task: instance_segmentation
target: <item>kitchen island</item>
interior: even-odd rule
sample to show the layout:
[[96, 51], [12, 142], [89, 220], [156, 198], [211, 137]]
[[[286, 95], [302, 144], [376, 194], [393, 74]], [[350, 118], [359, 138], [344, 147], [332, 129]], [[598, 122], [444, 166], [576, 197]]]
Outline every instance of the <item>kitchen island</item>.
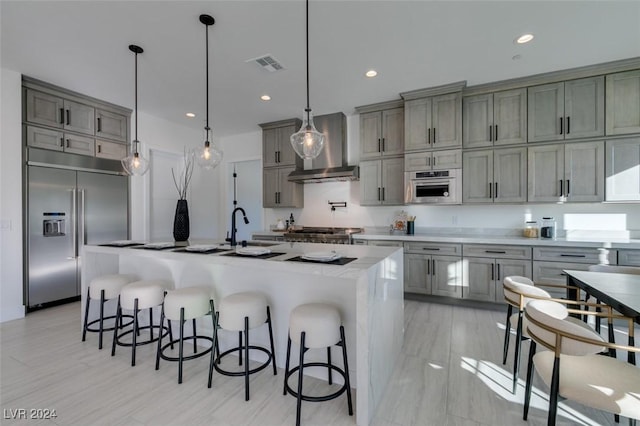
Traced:
[[[83, 313], [88, 283], [96, 276], [115, 273], [134, 273], [141, 279], [160, 279], [171, 280], [177, 288], [191, 286], [204, 286], [212, 289], [214, 301], [233, 293], [244, 291], [260, 291], [267, 295], [271, 310], [276, 352], [276, 364], [283, 369], [285, 362], [289, 315], [292, 309], [301, 304], [315, 302], [331, 303], [340, 309], [346, 336], [351, 385], [356, 388], [356, 419], [358, 425], [367, 425], [371, 420], [399, 356], [403, 342], [404, 328], [403, 285], [403, 249], [389, 247], [296, 243], [285, 243], [269, 247], [271, 254], [282, 253], [266, 260], [245, 256], [233, 256], [233, 251], [208, 254], [181, 251], [99, 246], [84, 246], [82, 276]], [[334, 250], [346, 258], [356, 259], [343, 265], [289, 261], [305, 253]], [[221, 350], [237, 345], [237, 334], [221, 332], [220, 337]], [[253, 344], [268, 346], [268, 332], [260, 330], [251, 334]], [[325, 360], [326, 351], [309, 351], [309, 361]], [[281, 391], [282, 379], [281, 374], [274, 382], [274, 391]], [[198, 326], [204, 332], [211, 332], [208, 321], [202, 321]], [[325, 379], [326, 375], [321, 369], [309, 373]], [[90, 315], [97, 316], [97, 303], [96, 308]], [[259, 352], [255, 359], [261, 360]]]

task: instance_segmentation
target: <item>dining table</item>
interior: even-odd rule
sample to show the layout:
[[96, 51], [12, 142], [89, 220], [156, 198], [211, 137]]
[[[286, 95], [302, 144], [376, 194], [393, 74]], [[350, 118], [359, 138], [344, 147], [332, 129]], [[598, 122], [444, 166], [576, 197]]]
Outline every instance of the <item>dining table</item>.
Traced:
[[[567, 285], [571, 287], [577, 287], [583, 290], [605, 304], [610, 306], [621, 314], [632, 319], [640, 325], [640, 275], [604, 272], [581, 271], [575, 270], [564, 270], [567, 280]], [[570, 300], [575, 300], [575, 294], [576, 290], [569, 288], [567, 293], [575, 293], [567, 295]], [[609, 327], [609, 342], [614, 342], [613, 332], [613, 328]], [[629, 333], [629, 346], [634, 346], [634, 340], [633, 333]], [[629, 361], [635, 364], [635, 354], [629, 351]]]

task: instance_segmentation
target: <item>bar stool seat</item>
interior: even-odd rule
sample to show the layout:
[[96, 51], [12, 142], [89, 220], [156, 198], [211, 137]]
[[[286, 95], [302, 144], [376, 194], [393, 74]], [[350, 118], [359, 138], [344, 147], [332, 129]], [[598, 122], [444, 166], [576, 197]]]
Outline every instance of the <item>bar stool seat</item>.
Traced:
[[[136, 280], [135, 275], [127, 274], [109, 274], [94, 278], [90, 283], [87, 290], [87, 296], [85, 304], [85, 311], [82, 341], [86, 341], [86, 332], [95, 332], [99, 333], [99, 349], [102, 349], [103, 335], [103, 331], [114, 331], [115, 325], [104, 328], [104, 320], [116, 319], [117, 314], [106, 316], [104, 314], [104, 306], [107, 301], [118, 298], [122, 287]], [[89, 313], [91, 300], [100, 300], [100, 313], [98, 318], [89, 322]], [[130, 314], [123, 316], [132, 320], [124, 326], [132, 324], [133, 317]], [[99, 324], [97, 328], [91, 326]]]
[[[353, 415], [351, 392], [344, 329], [338, 309], [331, 305], [320, 303], [312, 303], [298, 306], [290, 313], [289, 330], [283, 395], [288, 393], [297, 398], [296, 425], [300, 425], [301, 401], [319, 402], [334, 399], [346, 392], [347, 396], [349, 415]], [[303, 370], [308, 367], [326, 367], [328, 371], [328, 384], [333, 384], [332, 374], [333, 370], [343, 377], [345, 383], [336, 392], [323, 396], [311, 396], [303, 394]], [[304, 363], [305, 352], [309, 349], [318, 349], [327, 348], [327, 362], [314, 362]], [[341, 346], [342, 350], [344, 370], [331, 363], [331, 346]], [[291, 346], [292, 341], [300, 347], [298, 366], [289, 370]], [[288, 378], [298, 371], [298, 388], [295, 392], [288, 384]]]
[[[162, 335], [158, 340], [155, 369], [159, 370], [160, 359], [178, 362], [178, 384], [182, 383], [183, 371], [183, 361], [195, 359], [210, 353], [216, 353], [211, 349], [217, 346], [216, 318], [213, 299], [210, 289], [201, 287], [185, 287], [168, 292], [164, 298], [161, 316], [161, 325], [165, 320], [170, 321], [180, 321], [179, 336], [176, 340], [171, 335], [168, 343], [162, 344]], [[198, 335], [196, 331], [196, 319], [211, 315], [213, 331], [212, 336]], [[193, 340], [193, 355], [184, 356], [184, 340]], [[185, 336], [184, 329], [184, 322], [192, 319], [192, 336]], [[211, 343], [208, 348], [198, 353], [198, 341], [205, 341]], [[172, 349], [177, 342], [178, 346], [178, 356], [172, 356], [168, 354], [168, 347]]]
[[[212, 355], [209, 372], [209, 387], [211, 387], [213, 369], [224, 375], [231, 376], [245, 376], [245, 400], [249, 401], [249, 375], [258, 372], [265, 368], [272, 363], [274, 375], [278, 375], [275, 363], [275, 353], [270, 310], [265, 296], [258, 292], [242, 292], [226, 296], [219, 302], [218, 325], [222, 330], [237, 331], [239, 339], [238, 346], [221, 353], [219, 351], [216, 359]], [[270, 350], [259, 346], [249, 345], [249, 331], [262, 325], [266, 322], [268, 326], [270, 342]], [[240, 366], [243, 362], [243, 351], [245, 360], [243, 371], [232, 371], [226, 370], [219, 366], [220, 362], [223, 357], [237, 351]], [[249, 350], [261, 351], [267, 355], [267, 360], [255, 368], [249, 370]], [[242, 338], [244, 332], [244, 344]]]
[[[161, 323], [154, 325], [153, 320], [153, 308], [162, 305], [164, 298], [165, 292], [173, 288], [173, 283], [165, 280], [143, 280], [130, 283], [122, 287], [119, 295], [116, 324], [122, 315], [122, 310], [128, 310], [133, 312], [133, 326], [131, 329], [124, 331], [124, 327], [117, 327], [113, 336], [111, 356], [115, 355], [116, 346], [130, 346], [132, 349], [132, 356], [131, 365], [135, 367], [136, 357], [136, 347], [154, 342], [159, 338], [160, 334], [166, 335], [170, 330], [168, 326], [165, 326]], [[139, 327], [138, 312], [144, 309], [149, 309], [149, 325]], [[149, 329], [149, 335], [148, 339], [138, 340], [140, 330]], [[132, 335], [131, 343], [126, 342], [121, 339], [128, 334]], [[154, 337], [153, 330], [158, 329], [158, 336]]]

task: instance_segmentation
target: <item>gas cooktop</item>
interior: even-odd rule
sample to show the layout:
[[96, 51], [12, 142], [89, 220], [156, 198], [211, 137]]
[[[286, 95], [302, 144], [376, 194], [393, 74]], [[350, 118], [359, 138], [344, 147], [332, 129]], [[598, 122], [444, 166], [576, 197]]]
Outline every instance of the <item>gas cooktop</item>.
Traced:
[[358, 233], [364, 232], [362, 228], [325, 227], [304, 227], [302, 228], [290, 230], [283, 235], [285, 241], [300, 242], [326, 243], [341, 244], [351, 244], [351, 234]]

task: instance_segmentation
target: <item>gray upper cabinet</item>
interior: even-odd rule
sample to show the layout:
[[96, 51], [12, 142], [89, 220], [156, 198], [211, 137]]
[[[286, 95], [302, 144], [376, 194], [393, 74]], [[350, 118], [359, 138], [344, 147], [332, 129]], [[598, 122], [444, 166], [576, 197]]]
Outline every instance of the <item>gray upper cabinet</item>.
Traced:
[[128, 122], [129, 118], [126, 115], [114, 113], [106, 110], [96, 109], [96, 122], [95, 126], [96, 130], [95, 134], [99, 137], [127, 143], [128, 137]]
[[360, 205], [400, 205], [404, 204], [404, 158], [390, 158], [380, 160], [364, 161], [360, 163]]
[[116, 160], [120, 160], [127, 156], [127, 145], [119, 143], [101, 140], [97, 140], [95, 143], [95, 156], [100, 158], [104, 158]]
[[263, 168], [263, 207], [268, 208], [275, 208], [294, 207], [299, 208], [304, 207], [304, 202], [303, 185], [288, 181], [288, 175], [295, 170], [295, 166], [284, 167]]
[[585, 142], [578, 143], [549, 145], [530, 147], [528, 151], [528, 202], [598, 202], [604, 200], [604, 142]]
[[527, 142], [527, 93], [525, 88], [467, 97], [463, 99], [463, 148], [487, 147], [498, 145], [521, 144]]
[[396, 155], [404, 153], [404, 108], [393, 108], [380, 111], [369, 112], [360, 114], [360, 142], [361, 150], [360, 154], [362, 159], [373, 158], [390, 155]]
[[452, 150], [416, 152], [405, 154], [405, 162], [404, 160], [405, 171], [418, 171], [437, 170], [458, 169], [462, 167], [462, 149], [455, 149]]
[[405, 120], [404, 124], [405, 138], [405, 150], [410, 151], [454, 147], [459, 147], [462, 143], [462, 95], [458, 92], [437, 96], [409, 100], [405, 101]]
[[272, 127], [270, 124], [260, 124], [263, 129], [263, 167], [286, 166], [295, 166], [302, 167], [302, 162], [296, 154], [290, 143], [290, 136], [297, 131], [299, 127], [293, 121], [295, 120], [291, 120], [283, 123], [274, 123]]
[[622, 139], [610, 141], [606, 141], [606, 201], [640, 201], [640, 138], [636, 138]]
[[527, 153], [526, 148], [507, 148], [501, 149], [463, 152], [463, 203], [510, 203], [526, 201], [527, 179]]
[[95, 108], [91, 106], [69, 100], [27, 88], [26, 93], [26, 121], [30, 123], [38, 124], [91, 135], [94, 135], [94, 130]]
[[606, 135], [614, 135], [640, 133], [640, 70], [631, 71], [608, 75], [606, 77]]
[[94, 155], [95, 151], [95, 139], [70, 133], [33, 126], [26, 126], [26, 138], [27, 146], [84, 155]]
[[604, 76], [587, 78], [532, 87], [528, 87], [528, 142], [550, 141], [591, 137], [596, 137], [604, 135]]

